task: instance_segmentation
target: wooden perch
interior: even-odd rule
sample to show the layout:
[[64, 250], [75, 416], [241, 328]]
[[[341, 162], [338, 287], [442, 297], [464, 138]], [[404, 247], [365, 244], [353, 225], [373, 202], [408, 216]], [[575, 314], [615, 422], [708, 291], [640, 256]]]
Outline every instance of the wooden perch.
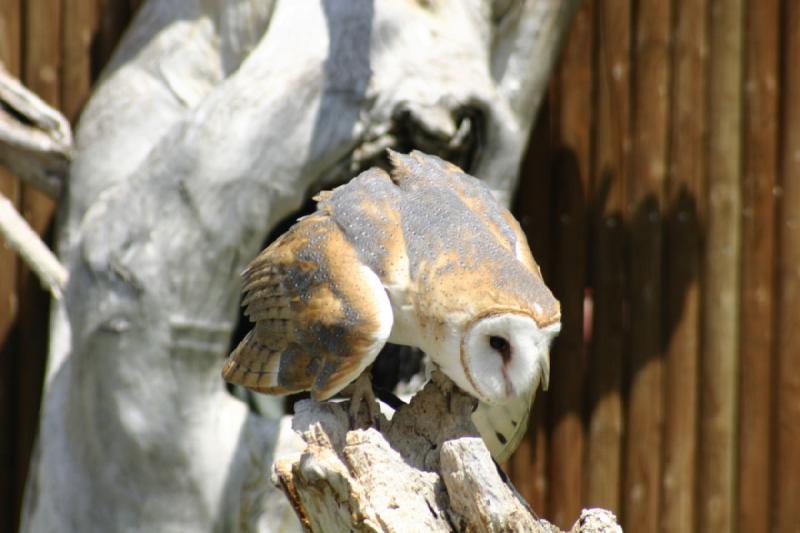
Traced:
[[[439, 373], [433, 379], [406, 405], [397, 410], [390, 421], [381, 415], [378, 430], [372, 427], [351, 430], [346, 403], [319, 403], [308, 400], [297, 403], [293, 426], [308, 445], [302, 454], [276, 461], [273, 474], [308, 532], [384, 531], [443, 532], [457, 531], [559, 533], [558, 528], [535, 516], [510, 483], [502, 478], [470, 419], [476, 401], [460, 391]], [[594, 509], [584, 511], [571, 531], [577, 533], [622, 531], [609, 511]]]
[[6, 166], [17, 176], [54, 198], [59, 197], [72, 155], [72, 134], [68, 121], [59, 113], [26, 88], [5, 69], [4, 65], [0, 62], [0, 164]]

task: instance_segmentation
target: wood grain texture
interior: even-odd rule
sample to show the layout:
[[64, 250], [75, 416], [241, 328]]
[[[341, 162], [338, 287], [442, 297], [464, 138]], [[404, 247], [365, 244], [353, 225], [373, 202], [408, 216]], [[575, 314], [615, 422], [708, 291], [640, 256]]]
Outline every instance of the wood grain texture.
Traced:
[[[49, 311], [49, 296], [30, 269], [21, 265], [18, 272], [18, 290], [20, 297], [19, 320], [19, 359], [17, 385], [18, 402], [22, 408], [16, 429], [16, 437], [18, 449], [16, 460], [17, 504], [19, 508], [38, 425], [38, 418], [47, 349], [47, 331]], [[47, 103], [57, 109], [60, 103], [61, 31], [61, 0], [30, 0], [24, 4], [24, 50], [23, 83]], [[21, 192], [21, 212], [33, 229], [42, 236], [47, 232], [55, 210], [55, 202], [43, 193], [30, 186], [24, 186]]]
[[666, 169], [670, 70], [669, 53], [671, 2], [659, 0], [646, 0], [638, 3], [635, 14], [634, 65], [633, 71], [631, 172], [628, 176], [628, 194], [630, 237], [628, 264], [630, 275], [630, 359], [628, 365], [628, 384], [623, 499], [623, 528], [630, 531], [655, 532], [658, 528], [661, 478], [663, 408], [662, 297], [662, 240], [665, 177]]
[[708, 89], [708, 213], [704, 273], [704, 306], [701, 374], [699, 470], [699, 527], [701, 531], [727, 532], [734, 530], [735, 500], [735, 457], [737, 430], [737, 402], [739, 333], [738, 329], [741, 249], [740, 237], [741, 181], [742, 71], [743, 4], [741, 0], [712, 0], [710, 4], [710, 49]]
[[673, 27], [670, 142], [667, 184], [667, 202], [669, 207], [666, 220], [664, 290], [665, 308], [666, 346], [664, 368], [664, 425], [660, 528], [665, 533], [682, 533], [694, 530], [695, 519], [699, 384], [698, 367], [701, 299], [699, 278], [702, 236], [702, 212], [706, 155], [704, 142], [706, 137], [705, 111], [706, 69], [706, 3], [698, 0], [675, 0]]
[[800, 208], [800, 106], [796, 95], [800, 93], [800, 37], [800, 2], [786, 1], [783, 5], [782, 17], [784, 34], [783, 45], [781, 114], [782, 119], [780, 185], [782, 191], [779, 222], [779, 265], [778, 311], [780, 318], [777, 342], [775, 417], [773, 428], [774, 433], [773, 494], [773, 516], [772, 531], [783, 533], [796, 533], [800, 527], [798, 519], [800, 496], [800, 456], [800, 369]]
[[19, 76], [21, 69], [21, 64], [22, 58], [21, 53], [22, 17], [21, 19], [22, 8], [22, 4], [21, 0], [6, 0], [0, 6], [0, 59], [11, 73]]
[[[10, 0], [0, 5], [0, 59], [12, 75], [19, 76], [21, 53], [20, 48], [21, 20], [21, 7], [19, 1]], [[16, 284], [17, 260], [15, 254], [4, 246], [0, 246], [0, 347], [5, 343], [16, 316], [18, 302], [15, 294]], [[19, 180], [4, 168], [0, 168], [0, 192], [14, 203], [18, 202], [19, 192]], [[7, 387], [0, 387], [0, 394], [6, 394]], [[3, 406], [8, 406], [9, 402], [0, 402]], [[0, 371], [4, 380], [6, 375], [4, 371]]]
[[92, 41], [97, 31], [99, 22], [98, 18], [97, 3], [84, 0], [63, 0], [62, 46], [61, 48], [62, 74], [60, 90], [61, 110], [68, 120], [75, 122], [90, 92], [92, 81]]
[[[16, 336], [12, 332], [17, 317], [19, 301], [17, 293], [17, 282], [18, 260], [16, 255], [8, 248], [0, 243], [0, 434], [5, 435], [0, 440], [0, 530], [15, 531], [15, 522], [18, 512], [15, 503], [18, 499], [16, 493], [18, 485], [15, 481], [15, 458], [16, 442], [11, 436], [15, 434], [15, 428], [20, 406], [16, 400], [15, 391], [17, 377]], [[17, 0], [4, 0], [0, 5], [0, 60], [13, 75], [20, 76], [21, 51], [20, 44], [22, 18], [21, 13], [21, 2]], [[17, 205], [19, 199], [19, 180], [4, 168], [0, 168], [0, 193]]]
[[776, 202], [775, 191], [778, 166], [778, 93], [779, 58], [779, 2], [775, 0], [748, 0], [745, 7], [744, 90], [742, 196], [742, 250], [740, 334], [739, 409], [736, 521], [739, 531], [765, 533], [769, 531], [770, 493], [770, 456], [765, 451], [771, 448], [772, 365], [774, 345], [775, 219]]
[[591, 189], [590, 177], [592, 97], [593, 81], [591, 55], [593, 32], [594, 2], [586, 2], [577, 14], [553, 82], [552, 114], [553, 128], [552, 155], [553, 159], [552, 234], [553, 289], [560, 300], [562, 308], [562, 330], [551, 354], [552, 391], [549, 415], [551, 419], [550, 445], [548, 454], [550, 476], [548, 517], [561, 527], [566, 527], [580, 511], [583, 488], [583, 459], [585, 448], [584, 415], [587, 356], [584, 342], [583, 315], [587, 271], [589, 194]]
[[[25, 4], [25, 32], [24, 49], [25, 61], [23, 79], [24, 85], [57, 110], [60, 104], [61, 84], [60, 72], [61, 66], [61, 14], [62, 0], [31, 0]], [[35, 230], [41, 235], [47, 230], [55, 208], [55, 202], [44, 194], [27, 185], [22, 192], [22, 207], [24, 216]], [[26, 283], [29, 275], [25, 268], [20, 271], [20, 283]]]
[[589, 373], [592, 377], [588, 392], [588, 426], [584, 505], [605, 507], [619, 515], [621, 508], [620, 493], [622, 469], [623, 435], [622, 373], [626, 351], [626, 330], [624, 308], [626, 277], [625, 253], [626, 239], [625, 215], [626, 203], [626, 187], [630, 170], [630, 88], [631, 6], [628, 1], [596, 3], [595, 54], [596, 67], [595, 98], [595, 141], [593, 151], [592, 190], [593, 206], [593, 246], [591, 259], [593, 299], [591, 346]]

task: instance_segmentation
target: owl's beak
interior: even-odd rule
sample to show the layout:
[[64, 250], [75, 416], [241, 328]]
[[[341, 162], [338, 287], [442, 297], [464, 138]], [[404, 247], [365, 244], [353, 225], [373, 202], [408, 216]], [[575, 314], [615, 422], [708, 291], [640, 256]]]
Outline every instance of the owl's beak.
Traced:
[[539, 345], [543, 348], [540, 357], [540, 380], [543, 391], [547, 391], [549, 387], [550, 375], [550, 356], [549, 349], [552, 343], [553, 339], [557, 336], [561, 329], [561, 322], [557, 321], [547, 326], [543, 327], [540, 331], [544, 332], [546, 336], [546, 342]]

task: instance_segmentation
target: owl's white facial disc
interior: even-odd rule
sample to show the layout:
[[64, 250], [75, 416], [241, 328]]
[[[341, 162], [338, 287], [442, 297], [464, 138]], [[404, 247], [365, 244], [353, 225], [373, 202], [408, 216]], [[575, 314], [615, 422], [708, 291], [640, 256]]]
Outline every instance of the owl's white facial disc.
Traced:
[[486, 317], [475, 322], [469, 329], [463, 339], [461, 356], [466, 384], [457, 383], [486, 403], [492, 404], [505, 403], [538, 387], [541, 382], [546, 390], [549, 382], [549, 351], [552, 340], [560, 329], [560, 322], [540, 329], [531, 317], [520, 314], [503, 313]]

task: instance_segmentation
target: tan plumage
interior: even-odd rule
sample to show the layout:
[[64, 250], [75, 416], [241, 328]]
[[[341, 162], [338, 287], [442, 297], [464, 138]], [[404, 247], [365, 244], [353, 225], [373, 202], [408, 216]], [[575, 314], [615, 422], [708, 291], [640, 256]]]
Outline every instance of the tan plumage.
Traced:
[[[518, 223], [481, 182], [438, 158], [413, 151], [409, 156], [392, 153], [393, 174], [372, 168], [342, 187], [318, 195], [318, 211], [302, 219], [254, 260], [244, 274], [244, 312], [256, 325], [225, 362], [224, 379], [262, 392], [278, 394], [309, 390], [316, 399], [327, 399], [358, 377], [388, 341], [420, 347], [458, 385], [484, 402], [475, 419], [498, 459], [504, 459], [522, 435], [536, 386], [547, 377], [546, 350], [560, 320], [560, 306], [544, 283]], [[509, 343], [507, 355], [488, 346], [496, 336]], [[496, 416], [505, 412], [510, 422]]]
[[353, 248], [333, 221], [325, 213], [316, 213], [302, 220], [260, 254], [244, 273], [245, 313], [256, 325], [226, 362], [223, 374], [226, 380], [266, 393], [281, 394], [310, 390], [316, 399], [326, 399], [348, 384], [369, 364], [361, 361], [374, 358], [386, 340], [388, 329], [380, 320], [381, 302], [377, 302], [371, 286], [362, 277], [353, 274], [358, 272], [359, 260]]

